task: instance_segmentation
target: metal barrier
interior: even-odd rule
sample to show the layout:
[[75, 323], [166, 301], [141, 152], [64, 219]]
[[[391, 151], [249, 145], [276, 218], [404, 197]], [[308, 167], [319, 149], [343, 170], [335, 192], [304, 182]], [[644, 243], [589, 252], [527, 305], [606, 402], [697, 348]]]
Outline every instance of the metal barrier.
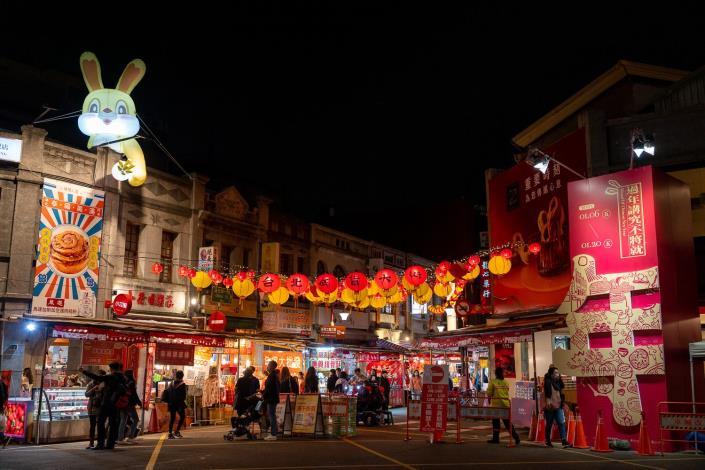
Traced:
[[664, 442], [685, 442], [690, 444], [691, 441], [683, 439], [663, 439], [664, 431], [671, 432], [695, 432], [695, 440], [694, 445], [697, 451], [700, 440], [698, 442], [697, 432], [705, 432], [705, 402], [659, 402], [658, 407], [660, 444], [662, 456], [664, 449]]

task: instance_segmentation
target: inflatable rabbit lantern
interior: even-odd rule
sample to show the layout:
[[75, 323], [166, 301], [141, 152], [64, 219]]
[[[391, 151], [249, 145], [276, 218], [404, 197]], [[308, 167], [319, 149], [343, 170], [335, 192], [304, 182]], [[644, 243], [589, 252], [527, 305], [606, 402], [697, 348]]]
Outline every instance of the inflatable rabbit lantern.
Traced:
[[[135, 138], [129, 139], [138, 133], [140, 126], [134, 102], [129, 94], [146, 74], [146, 66], [142, 60], [134, 59], [126, 66], [115, 89], [105, 88], [102, 81], [100, 64], [94, 53], [84, 52], [79, 59], [84, 80], [89, 91], [83, 103], [82, 112], [78, 120], [79, 129], [89, 137], [88, 148], [112, 142], [108, 147], [124, 155], [128, 159], [118, 162], [113, 170], [113, 175], [120, 180], [128, 179], [130, 186], [140, 186], [145, 182], [147, 175], [143, 151]], [[113, 141], [127, 139], [117, 142]]]

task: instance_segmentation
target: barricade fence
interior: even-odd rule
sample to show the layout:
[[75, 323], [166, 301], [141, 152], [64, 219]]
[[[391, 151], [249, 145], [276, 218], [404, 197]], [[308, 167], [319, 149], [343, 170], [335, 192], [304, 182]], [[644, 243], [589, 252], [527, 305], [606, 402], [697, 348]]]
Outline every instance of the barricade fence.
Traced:
[[[705, 446], [705, 440], [699, 437], [697, 433], [705, 433], [705, 402], [660, 402], [658, 405], [659, 427], [659, 432], [661, 451], [662, 456], [664, 451], [664, 442], [681, 443], [693, 444], [693, 450], [702, 450]], [[685, 439], [691, 432], [693, 435], [694, 440]], [[667, 437], [663, 436], [665, 432]], [[677, 437], [683, 437], [679, 440]]]

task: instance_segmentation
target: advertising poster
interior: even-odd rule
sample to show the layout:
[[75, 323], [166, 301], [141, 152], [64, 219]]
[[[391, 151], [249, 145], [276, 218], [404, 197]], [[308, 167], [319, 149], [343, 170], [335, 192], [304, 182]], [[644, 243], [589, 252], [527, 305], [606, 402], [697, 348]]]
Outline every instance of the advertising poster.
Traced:
[[291, 376], [297, 376], [298, 372], [303, 371], [303, 357], [301, 353], [289, 351], [263, 351], [263, 364], [268, 364], [272, 359], [277, 363], [277, 367], [280, 369], [285, 366], [289, 369]]
[[514, 351], [514, 344], [495, 344], [495, 367], [502, 367], [504, 370], [504, 378], [516, 378], [515, 360]]
[[315, 434], [323, 431], [322, 426], [322, 417], [320, 403], [320, 394], [298, 394], [296, 401], [293, 420], [293, 433], [308, 434]]
[[[493, 311], [496, 315], [519, 311], [556, 307], [561, 304], [571, 280], [568, 232], [568, 183], [580, 178], [552, 160], [544, 174], [523, 160], [513, 167], [494, 176], [488, 183], [488, 211], [491, 246], [509, 243], [526, 243], [524, 248], [516, 250], [512, 260], [512, 268], [506, 275], [494, 277], [491, 282]], [[586, 146], [584, 130], [580, 129], [553, 144], [541, 150], [581, 174], [586, 173]], [[528, 245], [535, 242], [539, 243], [542, 250], [536, 255], [528, 253]]]
[[93, 318], [95, 314], [98, 284], [104, 203], [104, 192], [55, 180], [44, 179], [37, 249], [37, 258], [34, 281], [32, 313], [44, 316], [78, 317]]

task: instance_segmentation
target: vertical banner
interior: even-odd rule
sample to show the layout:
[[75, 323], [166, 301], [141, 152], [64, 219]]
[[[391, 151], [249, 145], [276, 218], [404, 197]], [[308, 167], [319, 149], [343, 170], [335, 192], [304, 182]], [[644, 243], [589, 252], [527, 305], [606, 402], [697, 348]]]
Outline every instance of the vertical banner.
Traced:
[[32, 305], [32, 313], [36, 315], [93, 318], [95, 314], [104, 206], [104, 192], [55, 180], [45, 179], [43, 187]]
[[280, 244], [275, 242], [271, 242], [262, 244], [261, 272], [266, 273], [279, 273], [280, 248]]
[[445, 431], [447, 426], [448, 406], [448, 387], [449, 371], [447, 365], [425, 365], [424, 369], [422, 385], [421, 410], [420, 431], [425, 432]]
[[215, 263], [217, 259], [217, 251], [215, 247], [211, 246], [209, 247], [200, 247], [199, 250], [198, 269], [201, 271], [209, 271], [214, 269]]
[[514, 348], [514, 344], [511, 343], [507, 344], [495, 344], [495, 366], [504, 368], [504, 378], [516, 378], [516, 372]]

